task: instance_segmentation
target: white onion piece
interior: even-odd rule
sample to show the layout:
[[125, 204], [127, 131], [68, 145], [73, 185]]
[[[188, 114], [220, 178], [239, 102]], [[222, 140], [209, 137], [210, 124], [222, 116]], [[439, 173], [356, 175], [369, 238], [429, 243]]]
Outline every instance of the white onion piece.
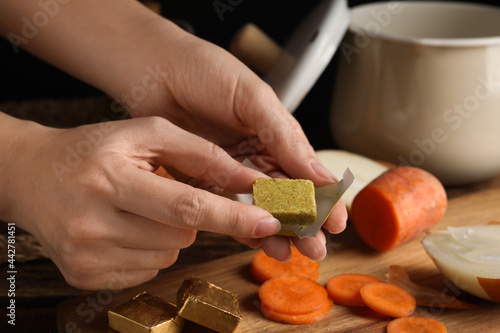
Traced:
[[353, 183], [343, 196], [342, 198], [349, 211], [356, 194], [373, 180], [389, 169], [387, 166], [361, 155], [341, 150], [322, 150], [315, 152], [324, 166], [340, 179], [344, 171], [348, 166], [354, 175], [355, 179]]
[[461, 253], [457, 253], [460, 257], [473, 263], [479, 263], [496, 265], [500, 265], [500, 246], [496, 245], [498, 246], [492, 247], [484, 247], [468, 251]]
[[483, 243], [487, 242], [490, 246], [500, 246], [500, 233], [498, 234], [491, 233], [491, 225], [486, 225], [482, 226], [477, 226], [473, 228], [448, 227], [448, 230], [458, 243], [464, 246], [468, 246], [475, 247], [479, 243]]
[[456, 227], [450, 227], [446, 230], [439, 231], [426, 236], [422, 242], [425, 249], [443, 274], [453, 283], [462, 289], [470, 293], [482, 298], [491, 300], [492, 290], [485, 290], [481, 285], [479, 280], [484, 279], [499, 280], [492, 285], [496, 293], [500, 287], [500, 225], [478, 225], [480, 226]]

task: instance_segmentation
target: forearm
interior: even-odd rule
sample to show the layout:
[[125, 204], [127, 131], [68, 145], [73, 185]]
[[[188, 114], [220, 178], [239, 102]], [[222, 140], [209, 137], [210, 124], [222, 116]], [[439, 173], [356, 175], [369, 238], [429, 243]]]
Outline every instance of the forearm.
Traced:
[[[0, 5], [0, 33], [12, 43], [14, 48], [21, 47], [70, 74], [104, 91], [114, 97], [118, 97], [122, 91], [127, 91], [133, 83], [123, 80], [125, 72], [129, 78], [144, 78], [144, 68], [149, 65], [154, 68], [158, 51], [154, 47], [160, 42], [169, 43], [169, 38], [176, 39], [179, 31], [173, 24], [146, 8], [136, 0], [84, 0], [60, 1], [18, 0], [1, 0]], [[53, 4], [45, 10], [41, 4]]]

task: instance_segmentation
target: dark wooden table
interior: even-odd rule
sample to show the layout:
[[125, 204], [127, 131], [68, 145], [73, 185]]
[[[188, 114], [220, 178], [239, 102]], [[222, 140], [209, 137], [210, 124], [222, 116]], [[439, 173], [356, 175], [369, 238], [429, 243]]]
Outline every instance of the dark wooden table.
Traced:
[[[57, 332], [57, 304], [70, 298], [79, 297], [93, 293], [76, 289], [68, 285], [55, 265], [48, 259], [40, 259], [16, 264], [15, 298], [16, 310], [16, 327], [12, 326], [7, 323], [6, 309], [11, 298], [7, 295], [9, 287], [7, 279], [8, 265], [4, 263], [0, 265], [1, 274], [0, 315], [0, 332]], [[227, 236], [204, 232], [200, 232], [194, 244], [188, 248], [181, 251], [178, 261], [172, 266], [158, 273], [163, 274], [240, 252], [250, 250], [247, 246], [239, 243]], [[5, 111], [9, 108], [23, 111], [22, 118], [32, 118], [48, 125], [71, 126], [80, 123], [99, 121], [101, 116], [79, 119], [82, 115], [76, 111], [81, 110], [81, 102], [75, 105], [71, 102], [57, 102], [55, 108], [53, 102], [47, 102], [44, 109], [49, 115], [45, 117], [34, 116], [32, 109], [39, 110], [39, 105], [34, 104], [30, 106], [19, 108], [19, 104], [7, 105], [0, 105], [0, 110]], [[448, 189], [449, 197], [459, 196], [467, 192], [490, 188], [500, 188], [500, 177], [490, 181], [471, 186]], [[101, 108], [109, 111], [109, 100], [98, 99], [93, 102], [87, 103], [87, 107]], [[61, 109], [65, 109], [66, 114], [74, 115], [70, 120], [62, 121], [50, 114], [56, 113]], [[0, 223], [0, 230], [2, 234], [6, 235], [7, 227], [6, 223]], [[118, 116], [109, 113], [102, 116], [110, 118]], [[315, 128], [314, 124], [309, 123], [306, 127]], [[75, 110], [74, 114], [70, 110]]]
[[[17, 263], [16, 288], [16, 327], [9, 326], [4, 313], [9, 300], [6, 293], [7, 287], [5, 275], [8, 270], [7, 264], [1, 264], [2, 280], [2, 292], [0, 302], [2, 310], [0, 328], [0, 332], [57, 332], [56, 320], [57, 316], [56, 308], [59, 303], [73, 297], [79, 297], [93, 293], [75, 289], [67, 284], [55, 265], [48, 259], [40, 259], [23, 263]], [[199, 232], [197, 239], [193, 245], [181, 251], [178, 261], [172, 266], [162, 271], [158, 274], [165, 274], [174, 270], [179, 270], [194, 265], [249, 250], [247, 246], [239, 243], [227, 236], [204, 232]], [[488, 188], [500, 188], [500, 177], [491, 181], [474, 186], [448, 189], [449, 198], [473, 191]], [[2, 232], [5, 232], [6, 225], [2, 223]]]
[[[8, 285], [6, 279], [8, 268], [7, 264], [0, 265], [2, 276], [2, 293], [0, 298], [1, 314], [0, 332], [57, 332], [56, 320], [57, 316], [56, 308], [59, 303], [72, 297], [77, 297], [93, 293], [76, 289], [68, 285], [54, 263], [49, 259], [39, 259], [23, 263], [16, 263], [15, 297], [16, 311], [16, 323], [15, 327], [7, 323], [6, 308], [10, 299], [7, 295]], [[159, 272], [162, 274], [187, 267], [196, 264], [227, 256], [235, 253], [250, 250], [247, 246], [239, 243], [227, 236], [204, 232], [200, 232], [194, 244], [190, 247], [181, 251], [178, 261], [172, 266]], [[2, 223], [2, 232], [6, 231], [6, 225]]]

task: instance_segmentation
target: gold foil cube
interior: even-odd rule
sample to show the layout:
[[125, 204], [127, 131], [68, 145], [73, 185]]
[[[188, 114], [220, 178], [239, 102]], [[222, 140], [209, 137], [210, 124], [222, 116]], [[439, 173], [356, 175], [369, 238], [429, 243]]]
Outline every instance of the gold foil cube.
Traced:
[[177, 300], [178, 314], [185, 319], [206, 327], [218, 332], [226, 333], [230, 333], [234, 331], [241, 320], [238, 299], [236, 295], [215, 285], [203, 280], [195, 278], [187, 278], [182, 284], [177, 293]]
[[119, 332], [126, 333], [180, 333], [184, 325], [184, 320], [177, 315], [177, 310], [176, 305], [143, 292], [132, 299], [128, 302], [108, 311], [109, 327]]

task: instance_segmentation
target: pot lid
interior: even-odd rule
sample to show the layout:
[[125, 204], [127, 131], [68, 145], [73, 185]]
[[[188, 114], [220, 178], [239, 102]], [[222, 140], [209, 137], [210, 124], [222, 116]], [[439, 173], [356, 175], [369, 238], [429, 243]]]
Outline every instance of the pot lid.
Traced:
[[331, 60], [349, 26], [350, 14], [346, 0], [326, 0], [318, 4], [307, 16], [291, 36], [284, 48], [274, 67], [263, 77], [266, 82], [270, 84], [288, 111], [293, 113], [321, 75]]

